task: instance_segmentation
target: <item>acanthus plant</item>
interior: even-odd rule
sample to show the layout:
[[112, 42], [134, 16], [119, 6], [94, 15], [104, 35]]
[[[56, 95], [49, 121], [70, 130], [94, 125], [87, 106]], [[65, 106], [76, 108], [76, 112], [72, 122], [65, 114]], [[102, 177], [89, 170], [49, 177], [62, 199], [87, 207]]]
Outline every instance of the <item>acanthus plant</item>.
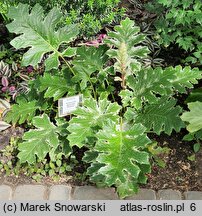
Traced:
[[[78, 32], [75, 26], [56, 28], [61, 16], [58, 10], [54, 8], [45, 16], [41, 7], [37, 4], [30, 12], [28, 5], [21, 4], [16, 8], [12, 7], [8, 14], [9, 18], [14, 19], [12, 23], [7, 25], [9, 31], [19, 34], [11, 43], [15, 48], [30, 48], [23, 57], [22, 64], [26, 66], [30, 65], [35, 66], [42, 61], [44, 55], [46, 54], [44, 74], [29, 83], [31, 90], [29, 94], [17, 98], [17, 104], [13, 105], [12, 109], [7, 116], [7, 120], [21, 124], [25, 122], [32, 126], [31, 130], [25, 133], [23, 140], [19, 145], [19, 158], [21, 162], [35, 163], [37, 159], [43, 159], [49, 154], [50, 159], [54, 161], [55, 152], [67, 148], [71, 152], [74, 146], [81, 148], [85, 146], [88, 150], [82, 160], [91, 164], [87, 171], [92, 181], [103, 186], [116, 186], [119, 196], [123, 198], [137, 191], [139, 184], [147, 181], [146, 173], [150, 172], [151, 168], [150, 159], [152, 154], [148, 149], [152, 142], [146, 135], [150, 132], [158, 134], [164, 132], [170, 135], [173, 130], [178, 131], [185, 126], [180, 117], [182, 110], [173, 96], [177, 93], [185, 93], [187, 88], [191, 88], [202, 76], [201, 72], [197, 68], [193, 69], [189, 67], [182, 68], [181, 66], [165, 68], [144, 68], [140, 61], [148, 56], [148, 48], [143, 45], [145, 37], [140, 31], [139, 27], [135, 26], [133, 21], [128, 18], [124, 20], [109, 33], [102, 46], [94, 47], [82, 46], [76, 49], [71, 47], [70, 43], [75, 39]], [[57, 100], [62, 97], [75, 95], [79, 93], [84, 95], [83, 105], [72, 113], [72, 118], [57, 118]], [[59, 50], [62, 44], [66, 46], [66, 50]], [[71, 62], [67, 57], [74, 58]], [[53, 139], [49, 138], [50, 133]]]

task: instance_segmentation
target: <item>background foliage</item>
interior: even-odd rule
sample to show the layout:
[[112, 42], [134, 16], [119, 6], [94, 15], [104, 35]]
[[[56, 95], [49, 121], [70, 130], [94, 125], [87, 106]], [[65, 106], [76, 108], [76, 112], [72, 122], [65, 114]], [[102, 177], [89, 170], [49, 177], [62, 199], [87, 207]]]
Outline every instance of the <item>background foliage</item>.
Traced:
[[164, 45], [166, 47], [176, 44], [185, 51], [186, 55], [184, 59], [185, 61], [199, 66], [202, 62], [202, 47], [201, 45], [202, 31], [201, 27], [202, 21], [201, 15], [202, 11], [202, 2], [199, 0], [188, 1], [186, 0], [173, 0], [169, 1], [165, 0], [159, 0], [155, 1], [149, 1], [147, 8], [151, 11], [157, 14], [157, 18], [154, 23], [156, 30], [156, 37], [159, 43]]
[[89, 0], [84, 1], [82, 0], [44, 0], [3, 0], [0, 3], [0, 12], [6, 21], [8, 19], [7, 14], [9, 6], [16, 6], [20, 3], [25, 3], [32, 7], [37, 3], [38, 3], [42, 6], [46, 13], [54, 7], [58, 7], [62, 11], [64, 15], [63, 20], [61, 20], [60, 25], [79, 24], [80, 35], [86, 37], [92, 36], [93, 35], [100, 31], [103, 27], [118, 23], [124, 15], [125, 10], [118, 7], [120, 0], [97, 0], [99, 1]]

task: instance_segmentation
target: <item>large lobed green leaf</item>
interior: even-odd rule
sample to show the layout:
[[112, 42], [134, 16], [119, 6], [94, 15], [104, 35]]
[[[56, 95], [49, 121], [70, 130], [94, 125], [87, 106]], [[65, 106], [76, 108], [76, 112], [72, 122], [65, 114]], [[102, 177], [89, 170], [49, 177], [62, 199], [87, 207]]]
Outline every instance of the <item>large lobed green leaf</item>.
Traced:
[[[53, 68], [58, 68], [59, 64], [59, 57], [63, 56], [63, 54], [58, 51], [61, 44], [70, 42], [78, 35], [78, 30], [76, 26], [67, 26], [57, 29], [56, 26], [60, 20], [62, 16], [58, 8], [53, 8], [45, 17], [44, 15], [43, 8], [37, 3], [30, 12], [29, 5], [19, 3], [18, 7], [12, 7], [9, 9], [8, 16], [9, 18], [13, 19], [13, 22], [7, 25], [8, 30], [13, 33], [18, 34], [16, 38], [11, 41], [11, 45], [17, 49], [26, 48], [30, 48], [24, 55], [22, 61], [22, 65], [26, 66], [31, 65], [35, 66], [40, 63], [44, 55], [45, 54], [49, 53], [49, 57], [45, 60], [46, 70], [49, 70]], [[65, 56], [70, 56], [73, 54], [71, 50], [67, 48], [67, 51], [63, 52]]]
[[170, 68], [167, 68], [169, 74], [170, 69], [175, 71], [175, 78], [171, 80], [172, 85], [175, 90], [181, 93], [186, 93], [186, 88], [193, 88], [193, 84], [197, 84], [199, 79], [201, 79], [202, 77], [202, 71], [198, 71], [200, 70], [198, 68], [194, 68], [192, 69], [191, 67], [187, 66], [183, 68], [179, 65], [174, 68], [168, 67]]
[[87, 87], [87, 83], [92, 82], [91, 79], [93, 77], [91, 77], [94, 72], [99, 72], [103, 71], [103, 67], [107, 60], [106, 49], [106, 47], [104, 46], [99, 46], [98, 48], [92, 47], [87, 47], [83, 46], [77, 49], [77, 54], [73, 62], [74, 67], [73, 68], [75, 72], [75, 76], [73, 77], [73, 81], [78, 82], [80, 81], [81, 90], [83, 90]]
[[46, 98], [50, 98], [53, 97], [54, 101], [58, 100], [66, 94], [69, 93], [75, 93], [75, 87], [72, 86], [72, 83], [70, 83], [70, 77], [69, 79], [63, 75], [46, 73], [41, 77], [39, 79], [39, 90], [40, 92], [45, 91], [44, 97]]
[[115, 124], [111, 122], [109, 124], [105, 124], [102, 130], [97, 133], [98, 140], [93, 150], [99, 153], [95, 160], [92, 163], [89, 169], [91, 174], [92, 174], [91, 179], [97, 182], [102, 179], [104, 184], [108, 186], [115, 185], [120, 196], [123, 198], [137, 191], [137, 185], [139, 182], [143, 182], [146, 178], [144, 174], [150, 171], [149, 154], [145, 150], [147, 144], [151, 142], [144, 133], [146, 128], [139, 124], [135, 124], [129, 127], [129, 129], [125, 129], [120, 125]]
[[127, 80], [127, 85], [131, 88], [133, 93], [133, 97], [135, 97], [137, 103], [141, 103], [142, 101], [146, 101], [149, 103], [153, 103], [157, 101], [158, 99], [157, 94], [162, 96], [165, 95], [171, 95], [173, 92], [172, 85], [170, 81], [171, 80], [175, 78], [175, 72], [174, 70], [166, 71], [161, 68], [157, 68], [155, 69], [149, 68], [151, 69], [145, 69], [145, 70], [138, 73], [136, 77], [132, 76], [129, 76]]
[[133, 117], [135, 122], [138, 123], [142, 123], [148, 130], [152, 130], [159, 135], [163, 130], [166, 134], [170, 135], [173, 129], [178, 132], [179, 132], [182, 127], [184, 127], [184, 124], [180, 118], [179, 114], [180, 115], [182, 111], [181, 107], [177, 106], [176, 105], [176, 100], [172, 98], [164, 97], [163, 97], [159, 99], [157, 103], [153, 104], [149, 104], [145, 106], [144, 111], [140, 113], [135, 113]]
[[36, 127], [36, 129], [32, 129], [25, 133], [23, 137], [23, 142], [19, 144], [19, 150], [18, 159], [19, 157], [21, 163], [23, 163], [27, 162], [31, 164], [36, 162], [36, 157], [40, 160], [44, 159], [47, 154], [47, 153], [55, 151], [59, 144], [58, 134], [59, 130], [59, 127], [55, 126], [54, 124], [50, 122], [49, 117], [45, 114], [41, 116], [34, 117], [32, 121], [34, 126]]
[[186, 88], [193, 88], [193, 84], [198, 83], [198, 79], [202, 79], [202, 72], [196, 68], [192, 69], [189, 67], [182, 68], [181, 66], [174, 67], [169, 67], [164, 69], [160, 68], [151, 69], [146, 69], [138, 73], [136, 77], [130, 75], [127, 80], [127, 85], [132, 89], [133, 93], [121, 93], [121, 95], [131, 97], [133, 95], [136, 104], [140, 104], [142, 101], [146, 101], [151, 104], [156, 102], [160, 96], [168, 96], [173, 95], [176, 91], [180, 93], [186, 92]]
[[110, 120], [114, 122], [118, 122], [118, 118], [119, 118], [118, 114], [120, 110], [121, 107], [116, 103], [112, 103], [106, 99], [99, 100], [98, 102], [92, 98], [88, 98], [90, 99], [85, 99], [82, 107], [80, 107], [75, 111], [72, 113], [77, 116], [75, 116], [70, 120], [68, 128], [67, 128], [70, 133], [68, 137], [69, 143], [70, 141], [70, 146], [74, 146], [75, 145], [79, 147], [81, 147], [85, 145], [85, 141], [87, 141], [87, 138], [96, 136], [93, 129], [97, 127], [102, 128], [108, 120]]
[[182, 116], [181, 117], [182, 120], [189, 123], [187, 126], [187, 130], [191, 133], [196, 132], [202, 129], [202, 102], [196, 101], [197, 102], [188, 103], [188, 107], [190, 111], [188, 112], [184, 112]]
[[10, 111], [6, 114], [5, 118], [7, 122], [13, 122], [11, 123], [16, 124], [18, 121], [20, 125], [26, 121], [31, 121], [34, 116], [35, 116], [36, 110], [40, 108], [38, 105], [37, 101], [35, 100], [29, 102], [24, 99], [19, 99], [18, 101], [17, 99], [17, 104], [15, 104], [12, 106]]

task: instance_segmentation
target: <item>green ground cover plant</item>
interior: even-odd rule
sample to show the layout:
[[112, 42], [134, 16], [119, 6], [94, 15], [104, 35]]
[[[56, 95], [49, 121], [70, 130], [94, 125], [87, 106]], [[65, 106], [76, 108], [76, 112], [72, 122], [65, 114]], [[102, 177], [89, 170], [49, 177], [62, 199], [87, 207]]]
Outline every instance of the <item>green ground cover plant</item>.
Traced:
[[[193, 100], [193, 93], [188, 104], [189, 111], [184, 112], [183, 107], [178, 103], [177, 96], [181, 94], [187, 94], [198, 82], [202, 77], [202, 72], [197, 68], [186, 66], [162, 67], [143, 63], [148, 58], [149, 49], [146, 45], [146, 36], [141, 32], [139, 27], [129, 18], [123, 19], [113, 30], [109, 30], [103, 42], [94, 46], [83, 43], [77, 46], [75, 42], [79, 36], [79, 27], [73, 23], [61, 26], [61, 20], [64, 16], [59, 8], [53, 7], [48, 13], [39, 3], [31, 7], [27, 4], [18, 3], [20, 5], [10, 7], [6, 17], [11, 21], [5, 26], [14, 36], [10, 43], [15, 50], [23, 50], [24, 54], [21, 59], [21, 67], [29, 68], [35, 74], [27, 76], [26, 91], [22, 91], [14, 97], [10, 110], [4, 116], [4, 127], [15, 126], [20, 126], [26, 129], [23, 136], [11, 140], [6, 149], [0, 151], [3, 156], [4, 160], [0, 162], [0, 169], [5, 170], [8, 175], [13, 168], [15, 175], [19, 174], [21, 170], [37, 180], [46, 175], [53, 176], [57, 180], [58, 175], [72, 171], [77, 162], [75, 151], [83, 149], [84, 153], [80, 161], [85, 169], [90, 181], [102, 187], [115, 187], [121, 199], [138, 191], [139, 184], [147, 184], [147, 177], [153, 165], [153, 161], [163, 167], [165, 162], [157, 156], [170, 150], [159, 146], [148, 134], [160, 135], [163, 133], [169, 135], [186, 127], [190, 133], [185, 139], [191, 139], [195, 138], [200, 142], [201, 127], [200, 114], [201, 101]], [[69, 115], [59, 118], [58, 107], [58, 100], [64, 97], [74, 96], [82, 95], [82, 104]], [[7, 87], [8, 91], [9, 68], [7, 64], [1, 63], [2, 76], [1, 81], [2, 88]], [[88, 6], [93, 7], [95, 1], [88, 1]], [[116, 4], [112, 0], [107, 4]], [[19, 73], [23, 79], [24, 74]], [[100, 7], [104, 6], [100, 1]], [[5, 96], [9, 100], [9, 95]]]

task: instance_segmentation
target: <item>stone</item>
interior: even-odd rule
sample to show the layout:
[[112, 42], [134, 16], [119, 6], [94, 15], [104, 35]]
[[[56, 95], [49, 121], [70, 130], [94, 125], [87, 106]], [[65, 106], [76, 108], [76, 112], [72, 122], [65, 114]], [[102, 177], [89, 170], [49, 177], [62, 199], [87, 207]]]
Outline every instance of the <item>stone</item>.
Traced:
[[158, 199], [163, 200], [180, 200], [182, 199], [181, 194], [179, 191], [170, 189], [166, 189], [168, 190], [159, 190], [157, 197], [158, 195]]
[[62, 185], [55, 185], [51, 186], [49, 190], [50, 190], [49, 199], [50, 200], [70, 200], [71, 198], [71, 190], [72, 188], [68, 186]]
[[72, 199], [75, 200], [117, 200], [119, 199], [118, 196], [113, 188], [97, 188], [93, 186], [79, 186], [81, 187], [76, 187], [74, 192], [73, 195]]
[[185, 200], [202, 200], [202, 192], [194, 191], [189, 191], [184, 193]]
[[0, 188], [0, 200], [11, 200], [12, 198], [12, 188], [9, 186], [5, 185], [1, 185]]
[[156, 194], [154, 190], [148, 189], [139, 189], [138, 193], [131, 196], [125, 198], [125, 200], [156, 200]]
[[14, 192], [13, 199], [14, 200], [45, 200], [46, 198], [46, 187], [42, 185], [19, 185], [21, 186], [17, 186]]

